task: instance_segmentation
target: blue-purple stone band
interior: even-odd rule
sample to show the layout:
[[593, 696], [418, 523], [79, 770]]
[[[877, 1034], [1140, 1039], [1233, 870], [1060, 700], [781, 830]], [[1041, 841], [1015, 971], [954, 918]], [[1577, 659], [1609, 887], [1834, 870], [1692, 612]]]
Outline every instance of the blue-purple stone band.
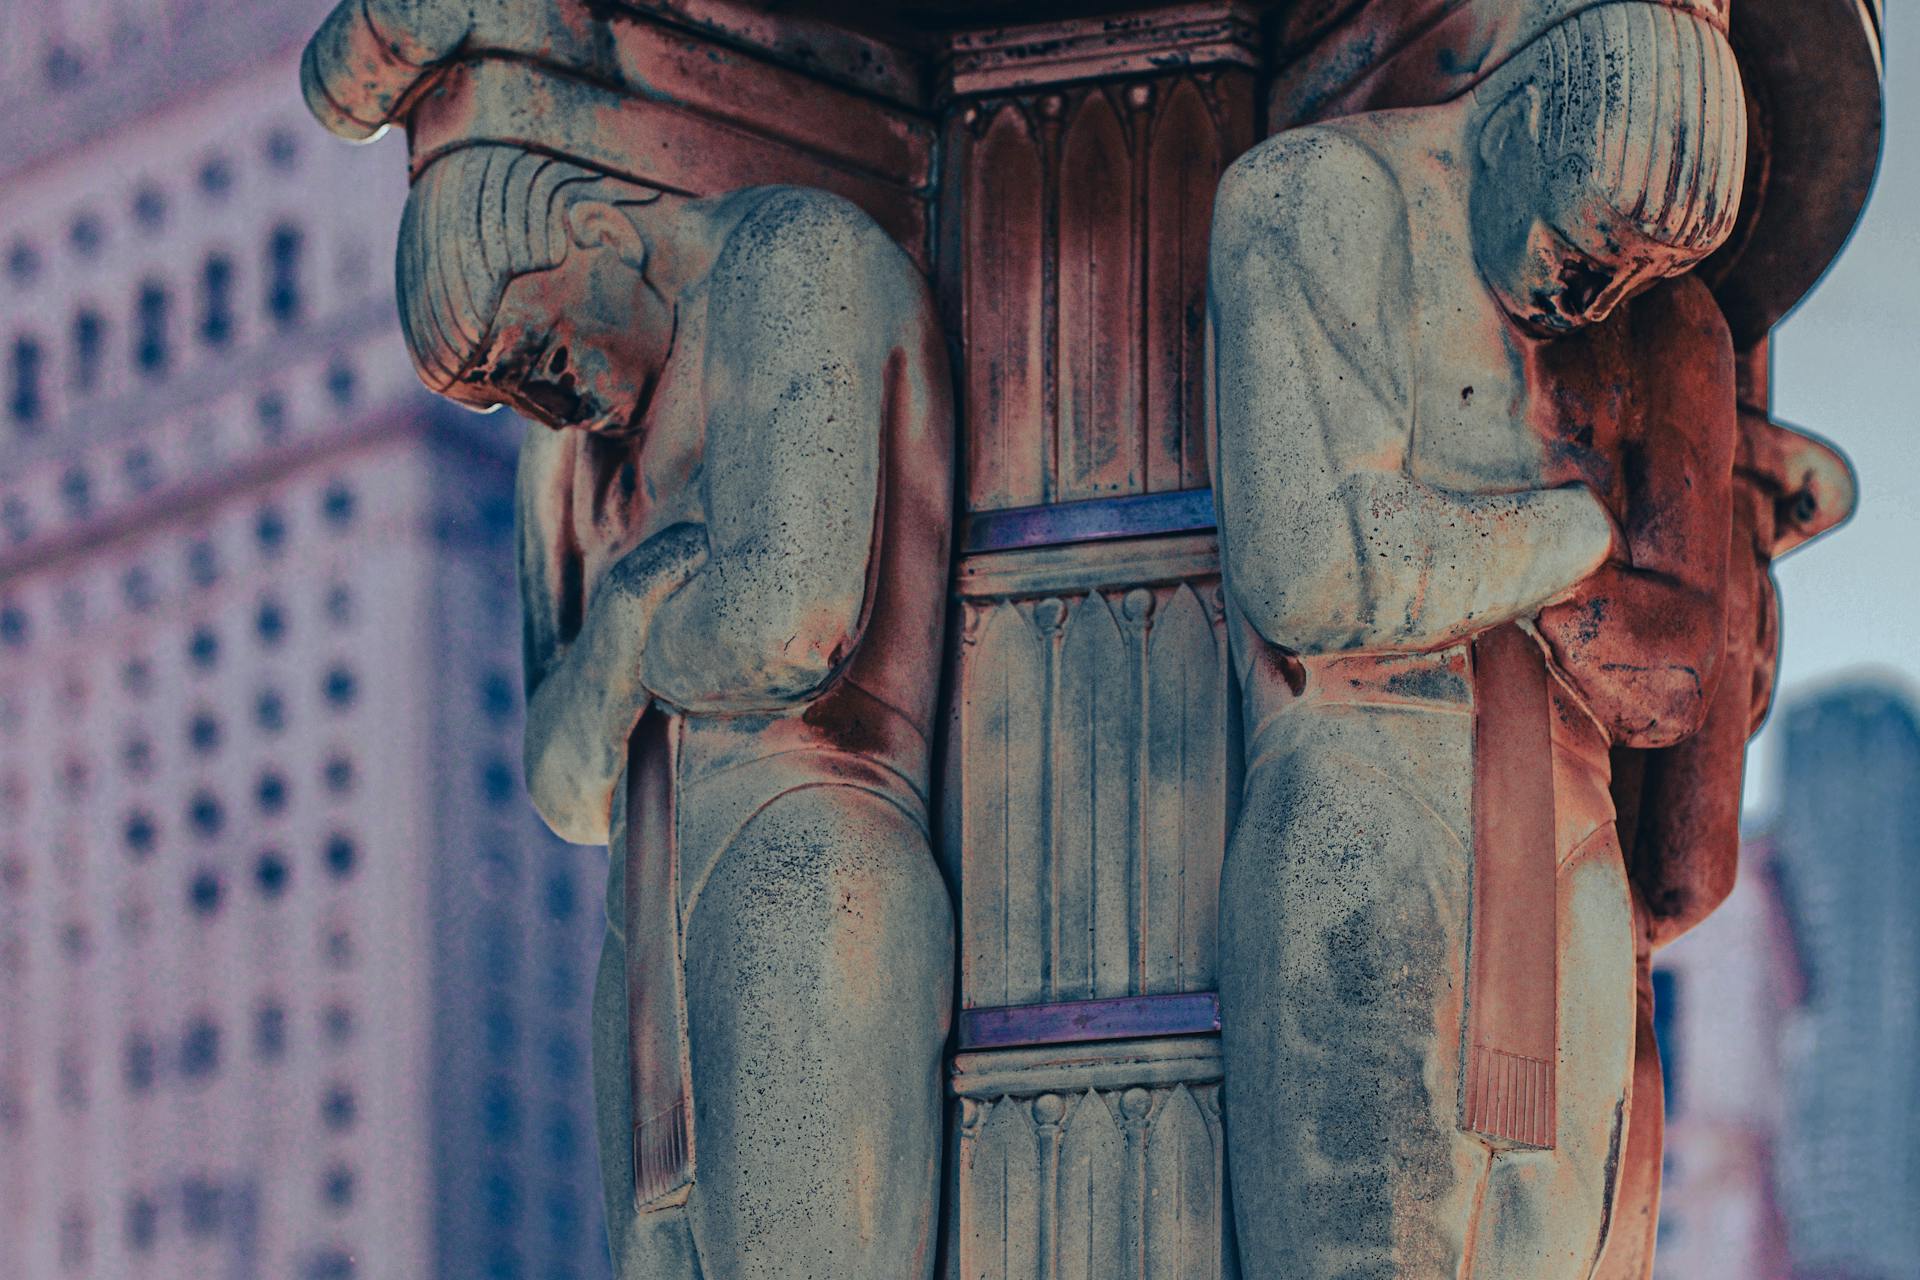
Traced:
[[959, 1049], [968, 1050], [1219, 1032], [1220, 1023], [1217, 993], [1202, 992], [1129, 997], [1021, 1006], [966, 1009], [960, 1013]]
[[965, 554], [1176, 533], [1211, 532], [1216, 525], [1211, 489], [1195, 489], [979, 512], [965, 519], [959, 548]]

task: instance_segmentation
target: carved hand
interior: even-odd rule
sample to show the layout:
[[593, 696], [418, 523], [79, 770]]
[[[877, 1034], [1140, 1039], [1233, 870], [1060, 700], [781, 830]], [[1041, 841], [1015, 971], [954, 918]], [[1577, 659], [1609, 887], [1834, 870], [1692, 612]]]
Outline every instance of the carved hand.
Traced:
[[613, 790], [626, 763], [627, 738], [652, 699], [640, 676], [652, 619], [664, 600], [697, 574], [708, 558], [706, 529], [682, 522], [654, 535], [616, 562], [597, 586], [577, 637], [556, 651], [542, 676], [530, 690], [525, 741], [526, 780], [535, 806], [557, 834], [575, 843], [598, 844], [607, 842]]

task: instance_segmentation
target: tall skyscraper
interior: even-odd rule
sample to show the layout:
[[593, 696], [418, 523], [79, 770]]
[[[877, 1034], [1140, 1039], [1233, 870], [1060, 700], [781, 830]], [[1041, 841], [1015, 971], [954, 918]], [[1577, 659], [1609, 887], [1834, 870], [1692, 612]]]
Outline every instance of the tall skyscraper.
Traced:
[[1920, 901], [1920, 734], [1911, 702], [1891, 687], [1864, 680], [1785, 704], [1774, 816], [1743, 850], [1739, 881], [1721, 909], [1657, 960], [1656, 991], [1668, 1085], [1667, 1168], [1656, 1275], [1665, 1280], [1920, 1280]]
[[1920, 1279], [1920, 784], [1920, 731], [1912, 704], [1889, 688], [1865, 682], [1833, 690], [1787, 708], [1775, 841], [1805, 961], [1807, 992], [1789, 1047], [1786, 1134], [1780, 1171], [1797, 1276], [1854, 1280]]
[[315, 130], [298, 99], [296, 52], [326, 0], [19, 0], [0, 10], [0, 674], [0, 1275], [10, 1280], [141, 1277], [295, 1280], [582, 1280], [607, 1274], [589, 1097], [587, 1017], [605, 862], [548, 836], [520, 789], [518, 617], [510, 530], [515, 423], [448, 410], [418, 390], [397, 332], [389, 263], [406, 177], [398, 144], [354, 151]]

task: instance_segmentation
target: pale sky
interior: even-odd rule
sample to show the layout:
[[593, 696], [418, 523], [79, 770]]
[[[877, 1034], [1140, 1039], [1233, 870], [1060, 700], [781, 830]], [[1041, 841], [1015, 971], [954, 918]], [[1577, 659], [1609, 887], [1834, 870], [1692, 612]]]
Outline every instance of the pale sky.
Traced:
[[[1830, 273], [1801, 308], [1774, 332], [1774, 416], [1834, 440], [1851, 456], [1860, 478], [1861, 503], [1852, 522], [1780, 563], [1783, 616], [1782, 699], [1865, 668], [1876, 668], [1920, 691], [1920, 30], [1900, 21], [1909, 14], [1890, 13], [1886, 142], [1877, 188], [1853, 238]], [[1751, 816], [1763, 816], [1774, 788], [1770, 723], [1749, 758], [1747, 800]]]

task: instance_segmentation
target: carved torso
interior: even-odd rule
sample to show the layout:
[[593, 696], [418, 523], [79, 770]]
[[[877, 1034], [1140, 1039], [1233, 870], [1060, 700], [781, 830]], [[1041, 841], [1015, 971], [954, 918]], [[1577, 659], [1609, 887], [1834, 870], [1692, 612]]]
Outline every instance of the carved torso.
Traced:
[[[938, 666], [927, 657], [938, 651], [949, 501], [947, 471], [927, 464], [950, 450], [944, 412], [946, 375], [937, 331], [921, 317], [902, 317], [899, 341], [886, 363], [887, 410], [872, 442], [881, 462], [880, 490], [859, 641], [841, 671], [817, 697], [785, 710], [744, 715], [687, 717], [680, 773], [685, 781], [750, 760], [807, 748], [855, 752], [898, 774], [923, 803]], [[553, 467], [567, 473], [566, 559], [571, 559], [585, 610], [609, 569], [635, 548], [674, 524], [706, 524], [702, 482], [707, 459], [710, 380], [735, 377], [754, 353], [717, 350], [709, 341], [711, 291], [704, 275], [674, 299], [672, 346], [653, 386], [640, 431], [630, 436], [567, 430], [548, 444]], [[719, 244], [769, 195], [750, 191], [686, 206], [682, 216], [708, 218], [719, 224]]]

